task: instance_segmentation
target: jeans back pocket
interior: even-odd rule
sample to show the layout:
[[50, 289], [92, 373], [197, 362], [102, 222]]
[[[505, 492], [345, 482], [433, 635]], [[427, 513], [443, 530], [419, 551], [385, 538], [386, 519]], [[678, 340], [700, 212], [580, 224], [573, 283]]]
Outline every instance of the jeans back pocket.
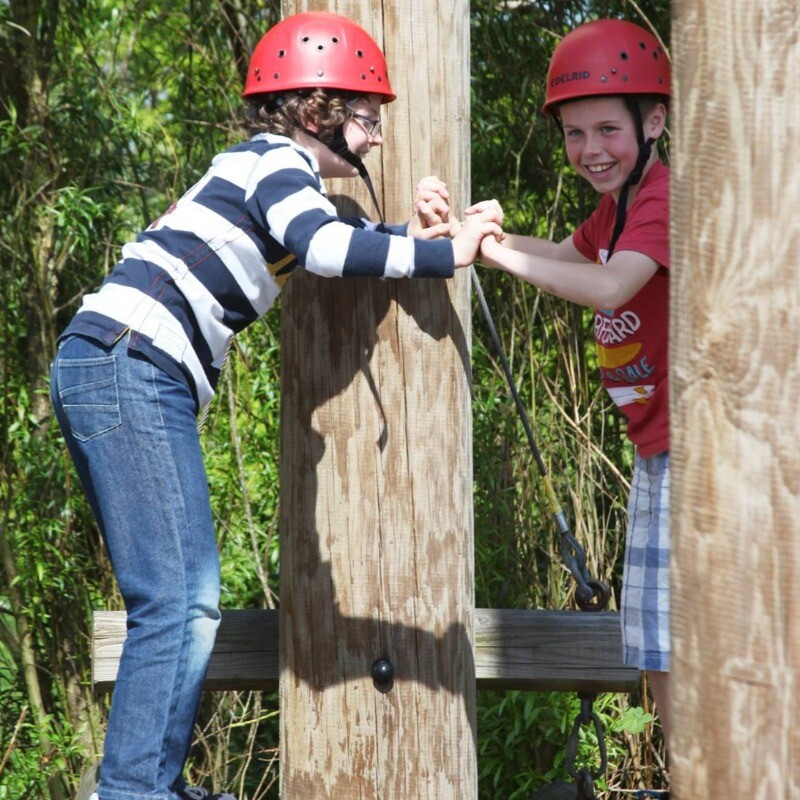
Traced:
[[57, 361], [58, 397], [74, 437], [83, 442], [117, 428], [121, 424], [116, 369], [116, 358], [113, 354], [90, 358], [64, 358], [62, 352]]

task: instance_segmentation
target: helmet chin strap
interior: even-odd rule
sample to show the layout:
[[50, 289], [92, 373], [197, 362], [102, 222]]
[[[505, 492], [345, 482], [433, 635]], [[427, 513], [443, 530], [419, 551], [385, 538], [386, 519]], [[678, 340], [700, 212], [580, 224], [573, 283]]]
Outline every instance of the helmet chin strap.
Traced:
[[643, 123], [639, 101], [635, 98], [626, 97], [625, 101], [633, 116], [639, 147], [637, 159], [633, 169], [621, 188], [618, 200], [614, 229], [608, 251], [607, 260], [610, 259], [619, 238], [624, 228], [626, 220], [629, 189], [640, 182], [644, 169], [650, 158], [655, 139], [651, 138], [645, 140]]
[[[365, 165], [362, 159], [350, 150], [344, 134], [344, 123], [335, 129], [332, 141], [329, 143], [321, 142], [334, 153], [356, 168], [367, 187], [381, 223], [384, 223], [384, 219], [372, 182]], [[310, 135], [319, 140], [318, 135], [308, 130], [306, 132]]]

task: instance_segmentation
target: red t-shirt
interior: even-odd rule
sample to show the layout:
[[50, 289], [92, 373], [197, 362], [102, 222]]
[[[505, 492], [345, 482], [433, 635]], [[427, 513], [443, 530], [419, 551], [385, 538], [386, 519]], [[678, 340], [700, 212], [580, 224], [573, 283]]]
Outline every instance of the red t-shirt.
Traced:
[[[655, 260], [660, 266], [648, 283], [626, 304], [614, 310], [595, 309], [595, 336], [603, 382], [613, 400], [628, 419], [627, 434], [644, 458], [669, 450], [668, 387], [669, 266], [669, 169], [658, 160], [647, 172], [628, 211], [625, 227], [615, 247], [615, 253], [634, 250]], [[600, 264], [605, 264], [616, 217], [616, 202], [610, 194], [604, 195], [595, 211], [573, 234], [573, 242], [580, 253]]]

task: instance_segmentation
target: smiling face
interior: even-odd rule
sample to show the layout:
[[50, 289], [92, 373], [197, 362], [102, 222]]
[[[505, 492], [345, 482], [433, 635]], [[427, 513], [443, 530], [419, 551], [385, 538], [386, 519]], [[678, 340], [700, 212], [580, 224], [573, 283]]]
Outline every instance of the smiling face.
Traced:
[[[564, 132], [568, 159], [578, 173], [602, 194], [611, 193], [616, 200], [623, 185], [635, 166], [639, 150], [637, 135], [633, 116], [622, 98], [617, 96], [607, 97], [592, 97], [566, 103], [559, 109]], [[657, 138], [663, 131], [666, 119], [666, 109], [662, 103], [656, 103], [643, 120], [645, 138]], [[651, 161], [657, 157], [654, 149]]]

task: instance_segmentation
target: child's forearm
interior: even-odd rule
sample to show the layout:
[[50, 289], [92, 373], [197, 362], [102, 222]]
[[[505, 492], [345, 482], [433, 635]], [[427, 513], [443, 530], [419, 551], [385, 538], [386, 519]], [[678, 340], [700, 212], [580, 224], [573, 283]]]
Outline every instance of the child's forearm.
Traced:
[[613, 270], [599, 269], [595, 264], [563, 262], [512, 249], [504, 244], [482, 248], [481, 259], [486, 264], [503, 270], [519, 277], [540, 289], [574, 303], [594, 308], [614, 308], [624, 302], [626, 292]]
[[559, 259], [559, 243], [540, 238], [506, 233], [505, 245], [513, 250], [545, 258]]
[[545, 260], [534, 254], [517, 249], [514, 241], [524, 237], [508, 235], [504, 243], [490, 246], [484, 244], [481, 249], [481, 261], [488, 266], [501, 269], [526, 281], [539, 288], [554, 294], [553, 288], [547, 278], [547, 271], [543, 266]]

